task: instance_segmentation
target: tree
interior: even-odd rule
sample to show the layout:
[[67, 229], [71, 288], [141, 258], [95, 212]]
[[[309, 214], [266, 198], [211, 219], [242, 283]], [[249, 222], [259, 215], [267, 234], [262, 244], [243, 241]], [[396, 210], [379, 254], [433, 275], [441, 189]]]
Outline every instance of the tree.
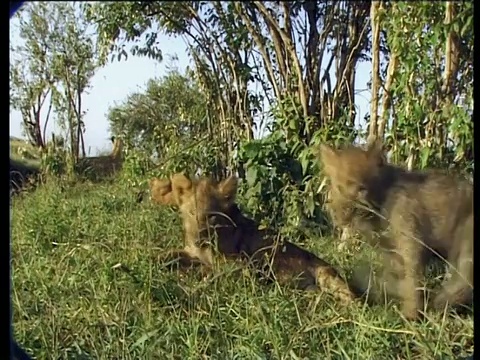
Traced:
[[[240, 140], [251, 140], [256, 123], [267, 110], [277, 106], [281, 111], [277, 116], [289, 117], [291, 112], [288, 106], [301, 115], [281, 126], [288, 137], [293, 130], [302, 142], [309, 143], [312, 132], [328, 123], [338, 122], [351, 131], [354, 125], [355, 111], [354, 96], [355, 68], [357, 63], [365, 58], [365, 52], [368, 48], [370, 1], [353, 2], [341, 1], [332, 3], [316, 2], [259, 2], [239, 3], [214, 1], [173, 3], [161, 2], [139, 2], [124, 4], [98, 3], [85, 5], [88, 16], [98, 27], [100, 46], [116, 54], [125, 54], [125, 41], [144, 38], [142, 53], [153, 57], [160, 56], [153, 33], [158, 28], [170, 34], [181, 36], [186, 40], [195, 66], [195, 73], [208, 98], [212, 118], [216, 122], [220, 137], [225, 141], [225, 150], [218, 156], [223, 156], [226, 166], [231, 160]], [[131, 53], [138, 53], [138, 45], [134, 46]], [[321, 69], [325, 58], [326, 70]]]
[[[199, 88], [192, 76], [184, 75], [174, 68], [160, 79], [151, 79], [147, 84], [145, 91], [130, 94], [125, 101], [109, 109], [108, 118], [113, 135], [123, 135], [129, 146], [134, 148], [162, 163], [173, 157], [179, 157], [185, 160], [181, 163], [190, 163], [201, 168], [213, 161], [207, 159], [219, 144], [210, 126], [207, 115], [207, 100], [205, 95]], [[204, 151], [207, 147], [211, 151]], [[203, 171], [212, 170], [203, 168]], [[193, 172], [199, 169], [195, 168]]]
[[[51, 113], [52, 107], [51, 91], [57, 80], [51, 70], [53, 63], [53, 53], [50, 49], [50, 45], [47, 38], [50, 31], [48, 23], [43, 16], [46, 11], [46, 3], [36, 3], [22, 8], [16, 16], [19, 20], [19, 30], [20, 44], [10, 49], [11, 60], [10, 65], [10, 101], [12, 108], [21, 112], [24, 129], [32, 145], [42, 148], [45, 146], [45, 133]], [[46, 116], [42, 120], [42, 110], [45, 104], [49, 104]]]
[[[88, 26], [77, 4], [66, 2], [54, 3], [44, 2], [37, 2], [26, 5], [16, 16], [20, 19], [19, 33], [22, 43], [13, 48], [13, 59], [11, 63], [10, 72], [12, 107], [21, 111], [25, 128], [30, 139], [35, 145], [43, 147], [45, 143], [45, 130], [53, 109], [57, 120], [68, 133], [70, 151], [74, 159], [78, 159], [80, 146], [85, 154], [83, 139], [84, 126], [83, 121], [82, 96], [99, 65], [94, 44]], [[40, 113], [45, 103], [48, 103], [48, 111], [44, 121]]]

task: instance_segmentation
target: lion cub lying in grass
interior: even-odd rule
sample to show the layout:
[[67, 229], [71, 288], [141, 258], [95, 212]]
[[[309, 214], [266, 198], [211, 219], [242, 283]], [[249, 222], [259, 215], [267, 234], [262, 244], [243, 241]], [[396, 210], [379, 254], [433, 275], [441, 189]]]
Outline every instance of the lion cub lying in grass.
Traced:
[[340, 226], [350, 226], [373, 240], [374, 233], [379, 232], [378, 241], [383, 248], [390, 250], [384, 252], [389, 280], [393, 278], [396, 289], [389, 290], [397, 297], [401, 298], [403, 316], [415, 319], [418, 310], [423, 307], [423, 297], [417, 290], [419, 279], [423, 274], [427, 261], [439, 255], [450, 265], [451, 277], [445, 279], [440, 290], [434, 297], [432, 302], [433, 308], [442, 310], [447, 304], [454, 305], [472, 302], [473, 293], [473, 185], [468, 181], [437, 171], [410, 171], [387, 163], [383, 151], [383, 144], [377, 140], [372, 140], [366, 149], [350, 146], [337, 150], [323, 144], [320, 149], [320, 156], [324, 171], [331, 183], [331, 200], [329, 207], [334, 222]]
[[209, 178], [191, 179], [182, 174], [175, 174], [170, 179], [150, 179], [151, 199], [157, 203], [179, 207], [185, 232], [185, 248], [177, 253], [182, 261], [193, 262], [197, 260], [208, 267], [213, 264], [214, 249], [209, 240], [216, 237], [218, 251], [228, 258], [251, 260], [256, 270], [270, 278], [275, 277], [279, 283], [286, 285], [292, 284], [301, 289], [312, 289], [317, 288], [330, 291], [343, 303], [351, 303], [355, 297], [348, 286], [333, 267], [313, 254], [289, 242], [277, 243], [274, 237], [265, 230], [259, 230], [256, 223], [242, 214], [235, 202], [237, 190], [237, 178], [230, 177], [218, 183]]

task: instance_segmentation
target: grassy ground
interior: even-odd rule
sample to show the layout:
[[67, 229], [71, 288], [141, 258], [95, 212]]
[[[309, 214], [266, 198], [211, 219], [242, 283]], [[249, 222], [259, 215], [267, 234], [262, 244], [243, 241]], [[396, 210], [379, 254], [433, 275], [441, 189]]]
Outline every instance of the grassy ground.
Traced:
[[[37, 359], [389, 359], [452, 359], [473, 351], [473, 319], [431, 314], [429, 319], [416, 323], [403, 322], [393, 307], [368, 308], [361, 303], [346, 309], [336, 305], [327, 294], [307, 294], [270, 286], [259, 286], [244, 270], [243, 275], [233, 273], [234, 265], [225, 266], [205, 279], [193, 273], [181, 276], [174, 271], [166, 270], [156, 259], [168, 249], [181, 244], [181, 228], [179, 218], [171, 209], [155, 206], [148, 201], [138, 204], [134, 192], [120, 185], [79, 185], [69, 188], [50, 184], [41, 187], [34, 192], [14, 198], [12, 208], [12, 247], [14, 330], [16, 340]], [[305, 246], [348, 271], [360, 255], [339, 254], [332, 239], [312, 238]]]

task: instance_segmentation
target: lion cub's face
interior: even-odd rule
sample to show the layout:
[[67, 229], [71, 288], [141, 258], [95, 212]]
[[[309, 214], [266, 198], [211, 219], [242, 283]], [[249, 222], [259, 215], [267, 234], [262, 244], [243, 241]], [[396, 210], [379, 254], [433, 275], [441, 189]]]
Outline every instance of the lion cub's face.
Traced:
[[385, 161], [384, 155], [382, 149], [383, 147], [381, 142], [377, 140], [367, 144], [367, 149], [363, 149], [359, 147], [351, 146], [340, 149], [335, 149], [327, 145], [322, 144], [320, 148], [320, 160], [323, 164], [325, 174], [329, 179], [331, 183], [331, 198], [337, 198], [340, 196], [348, 200], [365, 200], [369, 191], [374, 190], [372, 187], [374, 178], [377, 178]]
[[208, 227], [208, 220], [212, 217], [227, 212], [230, 207], [234, 204], [237, 190], [238, 183], [236, 177], [232, 176], [218, 183], [208, 178], [204, 178], [193, 180], [182, 174], [178, 173], [173, 175], [170, 180], [160, 179], [154, 179], [150, 180], [150, 188], [152, 200], [158, 203], [177, 206], [184, 220], [184, 224], [188, 232], [198, 232], [204, 230]]
[[230, 177], [217, 184], [212, 180], [208, 178], [204, 178], [197, 180], [190, 180], [182, 174], [177, 174], [172, 177], [172, 183], [173, 195], [183, 217], [190, 222], [194, 222], [198, 230], [202, 230], [208, 226], [207, 222], [210, 218], [227, 212], [234, 202], [237, 188], [237, 179], [234, 177]]

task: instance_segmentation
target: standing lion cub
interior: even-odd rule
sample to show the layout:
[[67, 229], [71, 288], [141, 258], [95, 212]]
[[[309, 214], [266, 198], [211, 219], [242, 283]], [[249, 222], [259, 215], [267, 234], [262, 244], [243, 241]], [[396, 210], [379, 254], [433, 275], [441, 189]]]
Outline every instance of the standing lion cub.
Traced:
[[379, 241], [383, 248], [388, 248], [390, 252], [385, 252], [386, 266], [395, 277], [398, 285], [395, 291], [402, 301], [402, 311], [405, 317], [412, 319], [417, 316], [417, 312], [422, 306], [422, 298], [416, 290], [418, 281], [424, 270], [426, 262], [435, 255], [444, 259], [449, 265], [451, 276], [446, 278], [432, 302], [433, 308], [442, 309], [448, 304], [453, 305], [471, 303], [473, 296], [473, 186], [470, 182], [439, 171], [411, 171], [386, 163], [382, 143], [374, 139], [365, 150], [351, 145], [338, 150], [323, 144], [320, 149], [320, 159], [323, 165], [325, 175], [331, 180], [331, 201], [329, 206], [333, 221], [339, 226], [349, 226], [371, 238], [374, 232], [380, 232]]
[[218, 251], [226, 257], [249, 259], [258, 271], [276, 279], [279, 283], [288, 284], [294, 283], [298, 288], [304, 289], [319, 288], [331, 291], [336, 297], [344, 303], [351, 303], [356, 297], [333, 267], [313, 254], [289, 242], [277, 242], [274, 236], [266, 231], [258, 229], [258, 225], [252, 220], [244, 217], [235, 203], [237, 188], [237, 178], [232, 176], [218, 183], [209, 178], [204, 178], [192, 180], [182, 174], [175, 174], [169, 179], [150, 179], [150, 188], [152, 200], [160, 204], [178, 206], [182, 217], [185, 234], [185, 248], [177, 253], [182, 257], [200, 260], [203, 264], [212, 265], [214, 253], [211, 243], [212, 235], [216, 238]]

